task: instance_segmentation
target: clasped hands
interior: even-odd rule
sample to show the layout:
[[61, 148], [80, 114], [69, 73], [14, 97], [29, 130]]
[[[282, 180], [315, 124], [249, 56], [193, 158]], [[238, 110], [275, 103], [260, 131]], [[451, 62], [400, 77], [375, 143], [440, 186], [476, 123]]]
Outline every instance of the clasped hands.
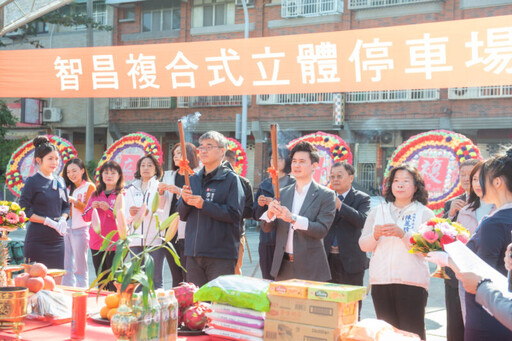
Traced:
[[268, 205], [267, 216], [269, 219], [273, 219], [275, 217], [292, 224], [293, 220], [292, 214], [290, 211], [286, 206], [282, 206], [279, 201], [275, 200], [272, 200]]
[[158, 191], [160, 195], [162, 195], [166, 192], [164, 191], [168, 191], [176, 195], [181, 195], [181, 190], [180, 188], [176, 186], [171, 184], [159, 183], [158, 187]]
[[61, 236], [65, 236], [67, 232], [67, 218], [63, 217], [60, 218], [58, 222], [48, 217], [46, 217], [44, 221], [44, 225], [48, 226], [56, 230]]
[[91, 208], [94, 209], [98, 209], [98, 208], [103, 210], [106, 211], [110, 209], [110, 205], [105, 201], [95, 201], [91, 204]]
[[375, 240], [377, 240], [381, 237], [383, 236], [388, 237], [392, 237], [392, 236], [400, 238], [404, 237], [405, 231], [401, 229], [398, 225], [394, 224], [384, 224], [382, 225], [375, 225], [374, 230], [374, 236]]
[[181, 192], [182, 198], [188, 205], [193, 206], [199, 209], [203, 209], [204, 199], [199, 195], [194, 195], [190, 187], [185, 185], [182, 190]]

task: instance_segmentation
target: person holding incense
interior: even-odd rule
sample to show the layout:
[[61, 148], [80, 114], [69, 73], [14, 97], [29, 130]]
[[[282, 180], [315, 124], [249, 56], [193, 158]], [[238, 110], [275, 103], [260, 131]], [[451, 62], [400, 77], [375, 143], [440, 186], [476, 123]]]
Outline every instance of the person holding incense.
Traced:
[[[162, 169], [157, 159], [151, 154], [147, 154], [139, 159], [136, 166], [135, 179], [126, 190], [125, 199], [125, 212], [129, 226], [128, 234], [141, 234], [144, 238], [135, 238], [130, 241], [130, 249], [136, 254], [140, 254], [146, 246], [153, 245], [158, 245], [162, 243], [162, 239], [165, 235], [163, 231], [159, 231], [157, 227], [157, 220], [153, 217], [153, 213], [157, 214], [160, 221], [164, 220], [169, 209], [165, 196], [158, 191], [159, 180], [162, 175]], [[153, 280], [155, 289], [163, 288], [163, 265], [165, 257], [165, 249], [161, 248], [150, 253], [154, 263], [154, 275]], [[141, 212], [143, 215], [142, 221], [136, 232], [133, 223], [135, 217], [140, 210], [144, 210], [147, 212]], [[159, 195], [159, 206], [157, 212], [151, 212], [154, 197]]]
[[[179, 164], [182, 159], [181, 144], [177, 142], [171, 150], [171, 166], [169, 171], [165, 171], [163, 176], [162, 181], [159, 185], [159, 193], [165, 193], [166, 199], [170, 203], [169, 216], [177, 212], [177, 203], [181, 195], [181, 191], [185, 183], [185, 176], [179, 172]], [[180, 258], [181, 268], [176, 264], [171, 253], [165, 249], [166, 258], [171, 272], [173, 287], [177, 287], [182, 282], [186, 282], [186, 273], [183, 268], [186, 268], [186, 258], [184, 255], [184, 242], [186, 225], [186, 221], [180, 220], [178, 224], [178, 230], [176, 236], [170, 241]], [[185, 146], [187, 159], [192, 170], [199, 170], [199, 162], [196, 147], [191, 143], [186, 143]]]
[[292, 159], [291, 170], [297, 183], [283, 188], [280, 194], [280, 201], [274, 199], [268, 206], [268, 210], [261, 216], [262, 223], [261, 227], [266, 233], [276, 230], [276, 246], [272, 265], [271, 274], [277, 280], [298, 279], [320, 281], [327, 281], [331, 279], [328, 261], [324, 250], [323, 241], [334, 219], [336, 207], [336, 195], [333, 191], [316, 183], [313, 179], [313, 175], [318, 165], [319, 159], [319, 152], [310, 142], [302, 141], [294, 146], [290, 153]]
[[227, 163], [223, 162], [224, 155], [227, 148], [227, 140], [220, 132], [210, 131], [199, 137], [199, 157], [204, 166], [200, 171], [190, 177], [190, 186], [185, 185], [177, 205], [180, 219], [187, 222], [185, 234], [185, 252], [187, 268], [187, 281], [200, 286], [222, 275], [234, 274], [237, 259], [240, 240], [240, 221], [242, 217], [245, 199], [244, 192], [238, 176]]
[[[259, 253], [259, 262], [263, 279], [274, 280], [273, 276], [270, 274], [276, 243], [276, 232], [274, 229], [272, 232], [266, 233], [260, 228], [259, 243], [258, 249]], [[268, 210], [268, 204], [274, 199], [274, 191], [271, 177], [269, 177], [260, 184], [254, 198], [253, 217], [255, 220], [259, 220], [263, 213]], [[290, 175], [291, 171], [291, 160], [288, 148], [284, 146], [280, 146], [278, 149], [277, 173], [279, 180], [279, 187], [282, 188], [295, 183], [295, 179]], [[271, 161], [271, 167], [273, 167], [272, 149], [269, 149], [269, 157]]]

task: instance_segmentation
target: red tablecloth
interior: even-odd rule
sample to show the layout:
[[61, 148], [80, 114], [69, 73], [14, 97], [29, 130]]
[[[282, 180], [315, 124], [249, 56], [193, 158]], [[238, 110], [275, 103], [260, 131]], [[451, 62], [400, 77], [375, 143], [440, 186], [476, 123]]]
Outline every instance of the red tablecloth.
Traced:
[[[9, 331], [4, 331], [0, 330], [0, 341], [6, 340], [43, 341], [53, 341], [70, 340], [71, 326], [70, 322], [59, 324], [51, 324], [47, 322], [37, 321], [26, 321], [26, 327], [20, 335], [20, 339], [16, 339], [16, 335]], [[116, 341], [110, 326], [100, 324], [88, 319], [87, 323], [85, 340], [90, 341]], [[88, 300], [88, 312], [97, 311], [103, 304], [103, 298], [96, 299], [96, 293], [90, 293]], [[211, 339], [207, 334], [202, 336], [186, 337], [178, 337], [182, 341], [210, 341]], [[78, 289], [62, 287], [64, 293], [69, 293], [70, 295]], [[100, 296], [110, 294], [101, 292]]]
[[[12, 340], [35, 341], [59, 341], [70, 340], [71, 327], [69, 323], [59, 325], [53, 325], [37, 329], [22, 332], [19, 340], [14, 334], [0, 331], [0, 340]], [[90, 341], [116, 341], [111, 329], [110, 326], [102, 325], [88, 319], [86, 330], [86, 336], [85, 340]], [[207, 335], [201, 335], [203, 336], [185, 337], [180, 336], [178, 339], [181, 341], [211, 341], [210, 337]]]

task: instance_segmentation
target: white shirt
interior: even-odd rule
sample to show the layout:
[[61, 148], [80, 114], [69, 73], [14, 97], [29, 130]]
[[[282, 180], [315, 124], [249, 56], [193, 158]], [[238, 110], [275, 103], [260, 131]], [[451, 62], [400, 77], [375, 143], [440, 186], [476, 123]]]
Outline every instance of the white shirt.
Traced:
[[[297, 218], [294, 224], [290, 223], [290, 227], [285, 248], [285, 252], [288, 253], [293, 254], [293, 238], [294, 230], [308, 230], [309, 221], [307, 217], [299, 216], [298, 214], [301, 209], [308, 191], [311, 185], [312, 181], [304, 186], [301, 194], [297, 190], [297, 185], [295, 185], [295, 191], [292, 206], [291, 213], [297, 215]], [[268, 222], [274, 221], [276, 217], [274, 215], [273, 219], [269, 219], [266, 210], [261, 217], [260, 220], [264, 220]]]

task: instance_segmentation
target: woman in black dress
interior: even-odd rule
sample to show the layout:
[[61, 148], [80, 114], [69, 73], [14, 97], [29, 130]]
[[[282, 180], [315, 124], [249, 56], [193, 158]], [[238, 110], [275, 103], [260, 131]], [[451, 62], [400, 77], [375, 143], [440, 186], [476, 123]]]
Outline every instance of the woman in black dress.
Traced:
[[63, 235], [66, 233], [67, 225], [66, 221], [69, 214], [70, 208], [65, 187], [53, 173], [58, 168], [60, 160], [59, 154], [55, 145], [51, 144], [48, 138], [44, 136], [38, 136], [33, 141], [35, 148], [34, 159], [39, 168], [36, 174], [28, 178], [22, 191], [20, 202], [20, 206], [25, 208], [26, 215], [29, 219], [24, 245], [24, 254], [26, 263], [36, 262], [43, 263], [49, 268], [64, 269], [64, 255], [65, 251]]

